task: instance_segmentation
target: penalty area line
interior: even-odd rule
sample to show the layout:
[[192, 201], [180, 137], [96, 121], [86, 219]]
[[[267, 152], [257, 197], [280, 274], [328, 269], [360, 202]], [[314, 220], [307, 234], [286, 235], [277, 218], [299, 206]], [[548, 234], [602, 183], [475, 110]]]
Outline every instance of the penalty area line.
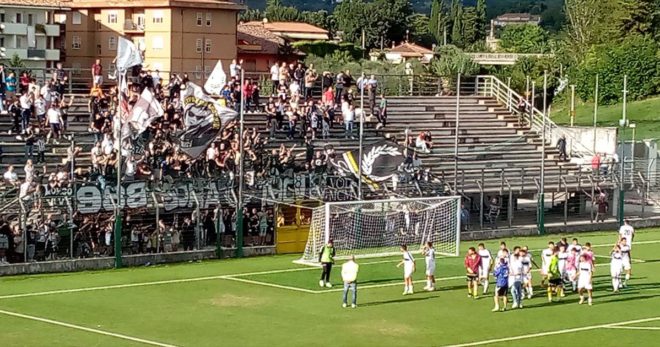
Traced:
[[79, 330], [91, 333], [108, 336], [116, 338], [140, 343], [148, 345], [163, 347], [176, 347], [175, 345], [158, 342], [130, 336], [111, 332], [72, 324], [40, 317], [18, 313], [4, 310], [0, 310], [0, 314], [11, 316], [23, 319], [36, 321], [48, 324], [55, 325], [72, 329]]
[[460, 344], [449, 345], [445, 345], [445, 347], [464, 347], [485, 345], [513, 341], [549, 336], [558, 335], [591, 330], [601, 329], [605, 328], [606, 329], [624, 325], [656, 321], [660, 320], [660, 316], [658, 317], [653, 317], [642, 319], [632, 320], [596, 325], [587, 326], [565, 329], [544, 332], [531, 334], [522, 335], [486, 340], [472, 342]]

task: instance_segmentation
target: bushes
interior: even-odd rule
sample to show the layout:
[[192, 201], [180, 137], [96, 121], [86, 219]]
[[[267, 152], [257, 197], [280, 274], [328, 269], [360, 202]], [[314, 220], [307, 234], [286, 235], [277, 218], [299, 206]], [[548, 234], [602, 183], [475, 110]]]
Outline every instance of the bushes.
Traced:
[[321, 41], [300, 41], [292, 43], [292, 47], [301, 51], [309, 55], [314, 55], [320, 57], [325, 57], [339, 51], [343, 52], [347, 52], [349, 56], [356, 60], [361, 59], [363, 55], [363, 50], [351, 43], [345, 42], [335, 43], [337, 42]]
[[660, 64], [658, 44], [650, 38], [636, 35], [625, 39], [619, 44], [600, 45], [593, 48], [588, 52], [584, 61], [578, 66], [575, 78], [576, 89], [579, 96], [584, 100], [593, 100], [596, 73], [599, 75], [599, 104], [614, 104], [622, 99], [623, 80], [624, 75], [628, 75], [628, 98], [635, 100], [658, 94], [660, 90]]

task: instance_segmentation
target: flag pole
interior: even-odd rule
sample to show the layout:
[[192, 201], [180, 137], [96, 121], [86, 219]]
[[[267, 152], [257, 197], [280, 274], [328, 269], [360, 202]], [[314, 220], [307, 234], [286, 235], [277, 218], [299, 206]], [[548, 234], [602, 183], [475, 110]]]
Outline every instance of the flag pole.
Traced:
[[240, 102], [240, 110], [239, 114], [240, 118], [239, 123], [239, 153], [240, 157], [239, 164], [239, 181], [237, 203], [237, 216], [236, 221], [237, 225], [236, 228], [237, 232], [236, 237], [236, 257], [239, 258], [243, 257], [243, 232], [244, 234], [243, 225], [243, 198], [244, 172], [244, 142], [243, 138], [244, 126], [244, 107], [245, 103], [243, 91], [244, 81], [244, 71], [241, 67], [240, 90], [241, 95]]
[[122, 224], [121, 207], [121, 168], [122, 162], [121, 139], [122, 103], [123, 98], [121, 89], [122, 79], [126, 84], [126, 71], [118, 71], [119, 75], [117, 76], [118, 86], [118, 104], [119, 104], [114, 132], [115, 141], [117, 142], [117, 163], [116, 172], [117, 176], [116, 189], [116, 193], [117, 199], [115, 209], [114, 243], [115, 264], [115, 268], [122, 268], [121, 245]]

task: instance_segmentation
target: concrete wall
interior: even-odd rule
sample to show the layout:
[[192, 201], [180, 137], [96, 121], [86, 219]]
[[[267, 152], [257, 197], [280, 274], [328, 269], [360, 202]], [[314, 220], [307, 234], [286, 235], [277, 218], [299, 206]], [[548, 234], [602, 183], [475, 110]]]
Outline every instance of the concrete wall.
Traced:
[[[617, 148], [617, 136], [618, 128], [610, 127], [598, 127], [596, 133], [596, 151], [600, 153], [605, 153], [610, 156], [614, 154]], [[563, 130], [571, 134], [571, 137], [579, 141], [582, 145], [573, 148], [585, 148], [591, 151], [594, 143], [594, 138], [593, 127], [582, 127], [577, 126], [573, 127], [559, 127]], [[560, 136], [556, 132], [552, 134], [552, 145], [556, 144]], [[567, 150], [570, 150], [571, 146], [570, 139], [567, 138]]]
[[[114, 258], [109, 257], [105, 258], [94, 258], [28, 263], [22, 264], [0, 265], [0, 276], [43, 273], [74, 272], [79, 271], [112, 269], [114, 266]], [[206, 249], [206, 250], [187, 252], [177, 252], [153, 254], [129, 255], [122, 257], [124, 266], [130, 267], [169, 263], [176, 263], [201, 260], [216, 259], [215, 249]], [[248, 257], [266, 255], [275, 255], [275, 246], [262, 246], [260, 247], [248, 247], [244, 248], [244, 256]], [[235, 257], [235, 249], [223, 249], [223, 258]]]

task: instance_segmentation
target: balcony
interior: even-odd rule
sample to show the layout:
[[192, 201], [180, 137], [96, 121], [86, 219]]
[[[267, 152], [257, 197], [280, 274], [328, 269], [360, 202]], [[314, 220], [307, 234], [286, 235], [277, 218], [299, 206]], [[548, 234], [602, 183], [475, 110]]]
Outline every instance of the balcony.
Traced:
[[46, 36], [51, 37], [59, 37], [61, 32], [61, 27], [63, 27], [59, 24], [45, 24], [44, 27]]
[[127, 34], [143, 34], [145, 30], [145, 28], [144, 24], [139, 24], [135, 22], [131, 19], [126, 19], [124, 23], [124, 33]]
[[5, 35], [27, 35], [27, 24], [5, 23], [7, 22], [3, 23], [0, 23], [0, 33], [4, 34]]
[[25, 60], [29, 60], [38, 61], [42, 60], [49, 61], [60, 61], [60, 50], [54, 49], [15, 49], [7, 48], [5, 52], [7, 59], [11, 59], [16, 54], [20, 59]]

